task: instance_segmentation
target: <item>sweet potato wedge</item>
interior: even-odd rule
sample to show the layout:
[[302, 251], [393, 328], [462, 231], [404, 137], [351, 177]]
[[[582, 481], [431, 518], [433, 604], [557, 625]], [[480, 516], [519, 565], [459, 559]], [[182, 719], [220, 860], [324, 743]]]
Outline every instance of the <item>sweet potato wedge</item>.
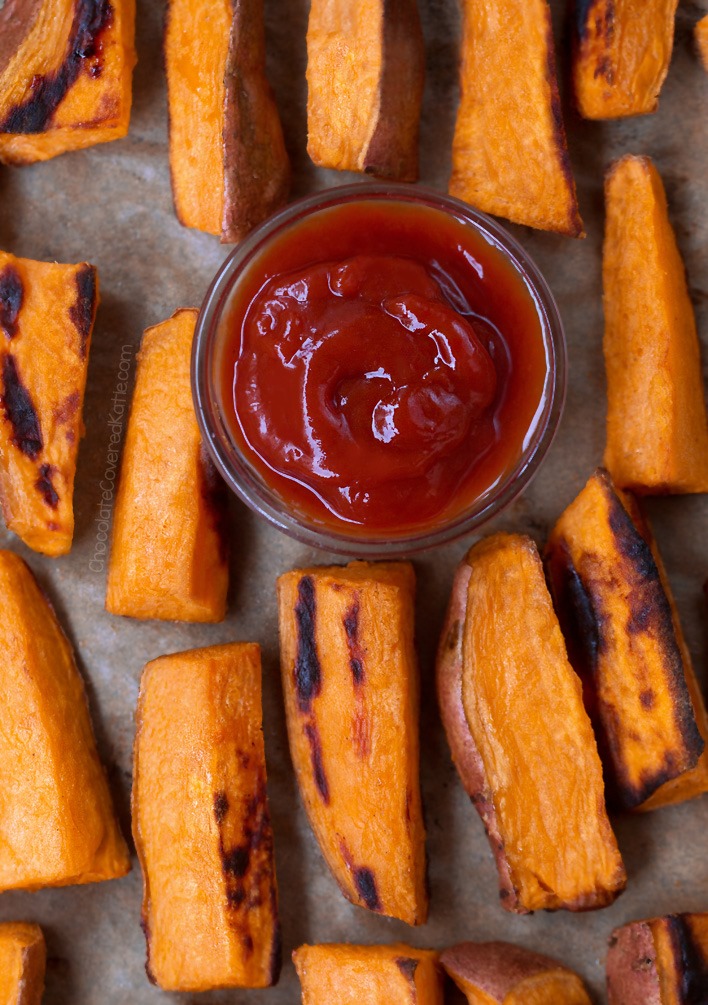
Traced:
[[225, 616], [228, 572], [224, 530], [225, 490], [203, 448], [191, 398], [190, 375], [191, 346], [197, 311], [183, 308], [168, 320], [147, 330], [143, 336], [114, 512], [106, 604], [108, 612], [132, 617], [195, 622], [218, 622]]
[[[698, 723], [706, 724], [706, 714], [685, 647], [679, 632], [664, 576], [656, 563], [654, 541], [634, 499], [616, 489], [606, 471], [599, 469], [560, 517], [547, 542], [546, 565], [551, 589], [572, 664], [583, 682], [586, 706], [595, 729], [609, 793], [618, 808], [635, 809], [653, 796], [652, 806], [664, 803], [664, 785], [690, 772], [693, 784], [684, 779], [678, 787], [686, 795], [699, 795], [708, 780], [702, 755], [706, 744]], [[696, 695], [700, 706], [694, 710], [692, 694]]]
[[7, 0], [0, 10], [0, 161], [10, 164], [25, 164], [46, 160], [64, 152], [83, 148], [123, 137], [128, 131], [132, 94], [132, 73], [136, 60], [134, 42], [136, 0]]
[[[532, 540], [518, 535], [497, 534], [479, 543], [469, 551], [457, 581], [438, 665], [438, 688], [443, 697], [443, 718], [467, 789], [480, 810], [499, 862], [501, 903], [507, 910], [522, 913], [539, 909], [585, 910], [608, 905], [626, 885], [624, 869], [605, 810], [602, 771], [591, 725], [582, 703], [581, 686], [568, 661], [565, 646], [543, 577], [541, 562]], [[464, 729], [456, 703], [460, 698], [470, 735], [462, 748]]]
[[609, 1005], [681, 1005], [708, 1001], [708, 914], [676, 914], [640, 921], [631, 922], [615, 930], [610, 937], [606, 968]]
[[656, 112], [661, 88], [668, 72], [673, 46], [675, 17], [678, 0], [576, 0], [576, 28], [573, 63], [573, 77], [577, 104], [581, 114], [587, 119], [610, 119]]
[[708, 15], [706, 15], [695, 25], [694, 33], [697, 49], [704, 67], [708, 72]]
[[304, 945], [292, 954], [301, 985], [303, 1005], [393, 1005], [443, 1005], [442, 974], [437, 963], [439, 954], [433, 951], [416, 949], [403, 944], [364, 946], [344, 944]]
[[578, 237], [583, 235], [559, 99], [550, 11], [547, 0], [463, 0], [463, 23], [461, 97], [453, 143], [450, 193], [483, 211], [526, 225]]
[[0, 1004], [5, 1005], [39, 1005], [43, 996], [46, 959], [46, 946], [41, 928], [37, 924], [9, 922], [0, 924]]
[[685, 271], [668, 215], [666, 199], [660, 176], [648, 157], [625, 156], [611, 167], [605, 182], [606, 220], [603, 266], [605, 322], [604, 348], [608, 392], [607, 441], [604, 462], [617, 485], [641, 493], [708, 492], [708, 431], [699, 348], [694, 313], [687, 288]]
[[307, 33], [308, 129], [308, 153], [315, 164], [323, 167], [369, 173], [384, 178], [415, 182], [418, 176], [418, 139], [425, 66], [424, 44], [416, 0], [312, 0]]
[[97, 270], [89, 264], [67, 265], [29, 261], [0, 251], [0, 500], [7, 526], [32, 549], [55, 557], [70, 551], [74, 529], [73, 496], [79, 440], [83, 433], [82, 414], [90, 344], [98, 300]]
[[579, 975], [552, 959], [506, 942], [491, 942], [481, 943], [465, 942], [446, 950], [439, 957], [443, 968], [465, 995], [470, 1005], [592, 1005]]
[[289, 190], [290, 169], [278, 113], [266, 76], [263, 0], [169, 0], [165, 40], [170, 126], [170, 160], [174, 201], [178, 218], [185, 225], [220, 236], [223, 242], [237, 242], [285, 202]]
[[75, 664], [72, 649], [26, 564], [10, 551], [0, 551], [0, 594], [3, 616], [0, 620], [0, 650], [3, 654], [3, 698], [0, 714], [0, 891], [80, 884], [120, 877], [130, 869], [128, 852], [115, 819], [106, 777], [96, 750], [83, 683]]
[[144, 669], [138, 706], [134, 764], [133, 831], [144, 879], [143, 921], [148, 951], [147, 971], [151, 979], [165, 990], [197, 992], [219, 987], [268, 987], [277, 981], [280, 967], [280, 941], [272, 832], [266, 792], [266, 770], [262, 728], [260, 651], [258, 645], [234, 643], [174, 654], [151, 661]]
[[413, 637], [414, 573], [409, 563], [354, 563], [346, 567], [323, 567], [295, 570], [280, 577], [278, 584], [282, 674], [291, 754], [304, 804], [324, 856], [345, 896], [355, 904], [417, 926], [426, 920], [425, 837], [419, 786], [418, 683]]

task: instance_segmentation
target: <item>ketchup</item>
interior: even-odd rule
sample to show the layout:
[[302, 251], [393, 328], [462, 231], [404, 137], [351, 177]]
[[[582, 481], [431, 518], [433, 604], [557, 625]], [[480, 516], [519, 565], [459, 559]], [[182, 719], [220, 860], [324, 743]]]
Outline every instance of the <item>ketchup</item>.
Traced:
[[538, 308], [524, 280], [498, 249], [468, 224], [417, 202], [363, 200], [321, 210], [281, 231], [258, 255], [238, 284], [227, 314], [222, 396], [229, 430], [248, 461], [291, 508], [323, 527], [366, 535], [434, 530], [491, 489], [517, 461], [542, 400], [547, 363]]

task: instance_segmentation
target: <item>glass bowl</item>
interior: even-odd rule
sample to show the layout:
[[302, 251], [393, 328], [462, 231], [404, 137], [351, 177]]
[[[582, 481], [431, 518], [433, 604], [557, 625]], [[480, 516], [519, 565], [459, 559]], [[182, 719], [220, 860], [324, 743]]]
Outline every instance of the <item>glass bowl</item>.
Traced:
[[[475, 531], [512, 502], [536, 474], [556, 432], [564, 404], [566, 372], [565, 338], [559, 312], [546, 281], [526, 252], [498, 223], [458, 200], [421, 187], [401, 184], [364, 182], [327, 189], [293, 203], [263, 223], [224, 260], [206, 295], [197, 321], [192, 358], [192, 385], [195, 408], [204, 443], [223, 479], [242, 501], [280, 530], [307, 545], [351, 557], [371, 558], [407, 555], [446, 543]], [[318, 523], [310, 516], [293, 509], [266, 481], [246, 457], [229, 431], [221, 401], [220, 357], [231, 296], [246, 271], [257, 267], [259, 254], [277, 236], [310, 215], [329, 208], [363, 200], [390, 200], [426, 206], [449, 215], [477, 232], [506, 258], [528, 288], [538, 313], [547, 364], [541, 404], [517, 460], [496, 483], [462, 511], [432, 527], [397, 535], [389, 531], [375, 534], [360, 528], [353, 532]]]

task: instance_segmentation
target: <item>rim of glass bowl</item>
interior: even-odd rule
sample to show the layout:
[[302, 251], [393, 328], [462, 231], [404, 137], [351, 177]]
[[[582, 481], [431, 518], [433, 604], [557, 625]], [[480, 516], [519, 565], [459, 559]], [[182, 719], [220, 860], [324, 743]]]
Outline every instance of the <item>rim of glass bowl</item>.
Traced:
[[[537, 266], [520, 244], [492, 219], [456, 199], [419, 185], [363, 182], [328, 188], [297, 200], [268, 219], [239, 244], [223, 262], [207, 292], [198, 317], [192, 353], [192, 388], [196, 413], [204, 443], [220, 474], [239, 498], [278, 529], [303, 544], [343, 555], [368, 558], [408, 555], [454, 541], [481, 527], [505, 508], [525, 489], [537, 472], [555, 436], [564, 405], [566, 381], [566, 347], [562, 321], [552, 293]], [[399, 536], [348, 534], [309, 522], [306, 517], [289, 509], [287, 503], [264, 482], [233, 441], [218, 408], [218, 380], [213, 363], [219, 325], [240, 272], [248, 266], [271, 237], [313, 212], [352, 201], [378, 199], [411, 202], [449, 213], [474, 228], [512, 262], [526, 281], [541, 317], [548, 364], [544, 390], [544, 407], [531, 438], [514, 468], [470, 507], [438, 527]]]

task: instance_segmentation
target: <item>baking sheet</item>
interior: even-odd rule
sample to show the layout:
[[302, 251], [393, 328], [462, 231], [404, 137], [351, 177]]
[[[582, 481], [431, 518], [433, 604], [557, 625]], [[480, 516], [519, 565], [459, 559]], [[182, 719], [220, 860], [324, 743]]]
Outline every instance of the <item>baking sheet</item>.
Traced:
[[[434, 703], [433, 655], [454, 567], [472, 539], [418, 558], [418, 634], [423, 685], [422, 784], [428, 827], [432, 900], [429, 924], [417, 930], [367, 913], [345, 902], [325, 867], [300, 805], [289, 760], [278, 672], [275, 579], [283, 570], [329, 558], [284, 538], [237, 504], [232, 505], [232, 585], [229, 617], [219, 626], [138, 623], [104, 613], [106, 511], [100, 511], [103, 490], [114, 482], [110, 435], [124, 429], [129, 396], [121, 385], [134, 374], [134, 357], [143, 328], [169, 316], [177, 307], [197, 305], [226, 251], [214, 238], [181, 228], [172, 211], [166, 141], [166, 101], [160, 37], [164, 12], [162, 0], [139, 0], [134, 110], [129, 138], [24, 169], [0, 168], [0, 246], [24, 257], [71, 262], [87, 260], [98, 265], [102, 295], [91, 354], [85, 412], [87, 434], [80, 451], [76, 499], [77, 530], [72, 555], [53, 561], [29, 552], [11, 535], [0, 531], [0, 542], [26, 557], [52, 599], [76, 647], [89, 688], [94, 721], [124, 828], [128, 832], [134, 708], [142, 664], [161, 654], [234, 639], [259, 641], [263, 647], [265, 732], [285, 953], [281, 983], [273, 990], [217, 992], [201, 996], [164, 994], [147, 983], [140, 925], [141, 878], [138, 868], [121, 881], [30, 894], [15, 892], [0, 896], [0, 919], [34, 919], [45, 928], [49, 954], [45, 1005], [155, 1005], [160, 1001], [282, 1005], [299, 1001], [299, 985], [288, 956], [302, 942], [408, 940], [415, 945], [442, 947], [464, 939], [505, 938], [558, 957], [579, 971], [602, 1002], [606, 938], [613, 926], [631, 919], [671, 911], [708, 910], [708, 798], [641, 817], [615, 820], [629, 875], [628, 891], [611, 908], [584, 915], [546, 914], [517, 918], [501, 911], [496, 875], [481, 823], [456, 778]], [[674, 58], [657, 116], [605, 124], [584, 123], [566, 107], [571, 150], [588, 237], [581, 242], [511, 227], [547, 277], [558, 301], [568, 335], [570, 372], [567, 406], [558, 437], [535, 483], [492, 527], [528, 532], [540, 541], [601, 458], [604, 438], [604, 388], [600, 270], [603, 169], [612, 158], [626, 152], [651, 154], [664, 177], [680, 247], [685, 257], [706, 360], [708, 356], [708, 78], [692, 51], [691, 28], [708, 3], [680, 5]], [[652, 500], [650, 508], [700, 677], [705, 682], [708, 651], [703, 583], [708, 573], [708, 498]], [[308, 0], [267, 0], [271, 72], [294, 162], [294, 196], [353, 178], [314, 169], [305, 152], [305, 34]], [[457, 94], [458, 13], [455, 0], [421, 0], [428, 51], [428, 69], [422, 137], [422, 181], [444, 191]], [[563, 0], [553, 0], [559, 49], [565, 51], [569, 25]]]

